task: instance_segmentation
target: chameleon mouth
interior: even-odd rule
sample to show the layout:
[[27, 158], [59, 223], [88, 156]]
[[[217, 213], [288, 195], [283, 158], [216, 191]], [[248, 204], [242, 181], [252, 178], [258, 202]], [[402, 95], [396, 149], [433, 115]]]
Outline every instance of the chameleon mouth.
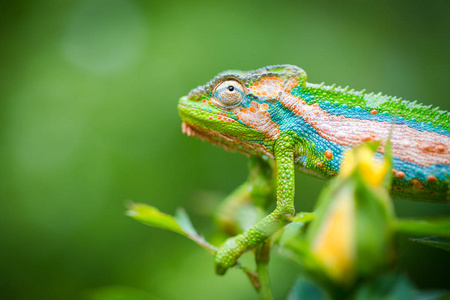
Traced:
[[208, 142], [212, 144], [223, 148], [228, 151], [237, 151], [244, 154], [248, 156], [253, 153], [263, 154], [271, 158], [275, 157], [266, 146], [255, 142], [242, 140], [232, 135], [217, 132], [207, 129], [201, 127], [184, 121], [182, 124], [182, 132], [189, 136], [192, 136]]
[[203, 139], [205, 138], [205, 135], [201, 134], [195, 129], [194, 125], [188, 124], [190, 123], [182, 122], [182, 133], [186, 134], [188, 136], [192, 136], [197, 137]]
[[184, 121], [182, 124], [182, 132], [188, 136], [192, 136], [201, 139], [202, 141], [206, 141], [213, 144], [224, 148], [228, 151], [235, 151], [236, 149], [230, 146], [235, 138], [234, 137], [223, 134], [188, 123]]

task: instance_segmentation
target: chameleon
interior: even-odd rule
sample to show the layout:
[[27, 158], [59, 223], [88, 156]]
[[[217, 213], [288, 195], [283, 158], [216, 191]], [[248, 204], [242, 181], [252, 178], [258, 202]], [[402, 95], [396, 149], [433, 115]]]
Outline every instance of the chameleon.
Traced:
[[182, 120], [182, 131], [188, 135], [200, 138], [231, 151], [237, 151], [252, 157], [263, 157], [274, 161], [277, 203], [275, 210], [244, 232], [225, 241], [215, 256], [216, 273], [223, 274], [236, 263], [238, 258], [245, 252], [256, 247], [288, 223], [295, 212], [294, 203], [295, 170], [326, 179], [337, 175], [346, 152], [356, 146], [365, 142], [379, 142], [376, 157], [382, 159], [389, 140], [392, 154], [392, 184], [390, 192], [393, 198], [432, 202], [448, 202], [450, 198], [448, 174], [450, 170], [450, 112], [394, 97], [330, 85], [308, 83], [305, 70], [293, 65], [273, 65], [250, 71], [224, 71], [209, 82], [190, 91], [188, 95], [180, 98], [178, 105], [179, 114]]

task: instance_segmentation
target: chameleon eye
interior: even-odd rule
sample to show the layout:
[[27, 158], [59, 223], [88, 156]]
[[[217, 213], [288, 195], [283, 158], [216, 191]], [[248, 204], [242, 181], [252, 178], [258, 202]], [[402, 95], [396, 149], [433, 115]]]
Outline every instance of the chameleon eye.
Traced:
[[221, 104], [227, 108], [234, 108], [242, 102], [244, 93], [244, 87], [241, 83], [236, 80], [227, 80], [219, 84], [218, 84], [214, 90], [214, 96], [219, 100]]

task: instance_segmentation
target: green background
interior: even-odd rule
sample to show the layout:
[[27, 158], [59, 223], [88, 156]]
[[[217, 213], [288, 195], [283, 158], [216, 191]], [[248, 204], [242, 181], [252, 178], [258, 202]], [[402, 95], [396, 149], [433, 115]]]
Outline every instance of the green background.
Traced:
[[[96, 290], [111, 286], [123, 286], [147, 292], [161, 299], [257, 299], [256, 295], [241, 272], [232, 269], [225, 277], [214, 276], [212, 257], [189, 240], [175, 234], [147, 227], [124, 216], [126, 201], [145, 202], [172, 214], [178, 206], [185, 207], [199, 231], [207, 235], [213, 231], [209, 214], [223, 197], [246, 178], [247, 158], [182, 135], [176, 107], [179, 98], [225, 69], [249, 70], [272, 64], [288, 63], [300, 66], [308, 73], [309, 82], [324, 82], [414, 99], [449, 110], [450, 24], [448, 1], [217, 1], [213, 2], [105, 0], [66, 1], [0, 1], [0, 162], [1, 166], [0, 269], [0, 299], [88, 299]], [[412, 244], [402, 237], [398, 258], [401, 270], [406, 270], [417, 285], [425, 288], [450, 287], [450, 255], [440, 250]], [[300, 270], [273, 253], [271, 268], [272, 284], [276, 300], [284, 297]], [[298, 173], [296, 204], [298, 210], [311, 210], [324, 182]], [[397, 214], [402, 217], [450, 214], [448, 205], [395, 200]]]

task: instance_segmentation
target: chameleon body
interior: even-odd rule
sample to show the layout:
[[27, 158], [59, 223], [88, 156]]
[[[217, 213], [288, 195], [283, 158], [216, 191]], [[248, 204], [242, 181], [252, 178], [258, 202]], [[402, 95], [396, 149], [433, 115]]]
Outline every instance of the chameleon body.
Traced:
[[208, 83], [193, 90], [186, 96], [181, 98], [178, 107], [184, 133], [201, 138], [230, 150], [236, 150], [251, 156], [266, 156], [276, 160], [277, 178], [277, 208], [271, 214], [244, 233], [227, 241], [216, 255], [217, 271], [221, 273], [234, 264], [236, 260], [243, 252], [256, 246], [287, 222], [289, 216], [294, 214], [293, 198], [294, 194], [294, 169], [323, 178], [330, 178], [338, 174], [345, 152], [363, 142], [376, 141], [380, 143], [377, 155], [381, 160], [387, 142], [390, 137], [393, 160], [393, 177], [391, 193], [393, 197], [420, 201], [445, 202], [449, 200], [449, 185], [447, 177], [450, 170], [450, 116], [448, 112], [393, 97], [322, 84], [306, 83], [306, 74], [301, 68], [290, 65], [275, 65], [252, 71], [225, 71]]

